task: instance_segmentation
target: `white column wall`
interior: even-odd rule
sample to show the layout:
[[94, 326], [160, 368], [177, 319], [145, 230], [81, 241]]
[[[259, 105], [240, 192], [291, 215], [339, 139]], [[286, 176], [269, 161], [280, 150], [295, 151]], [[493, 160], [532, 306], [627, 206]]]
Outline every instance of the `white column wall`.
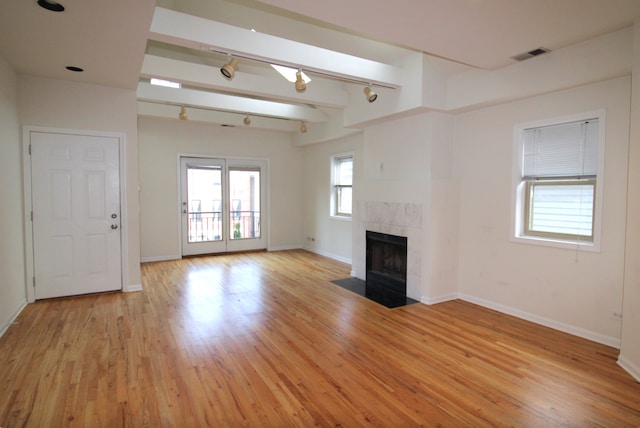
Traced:
[[619, 364], [635, 377], [640, 382], [640, 248], [640, 193], [637, 186], [640, 186], [640, 20], [636, 20], [634, 31], [634, 56], [632, 80], [630, 142], [628, 163], [629, 167], [627, 198], [627, 220], [624, 283], [624, 297], [621, 353], [619, 359]]
[[4, 332], [26, 304], [25, 273], [24, 254], [25, 249], [23, 237], [23, 210], [21, 158], [21, 137], [18, 113], [18, 76], [1, 55], [0, 57], [0, 202], [0, 234], [1, 238], [0, 243], [0, 285], [0, 335]]

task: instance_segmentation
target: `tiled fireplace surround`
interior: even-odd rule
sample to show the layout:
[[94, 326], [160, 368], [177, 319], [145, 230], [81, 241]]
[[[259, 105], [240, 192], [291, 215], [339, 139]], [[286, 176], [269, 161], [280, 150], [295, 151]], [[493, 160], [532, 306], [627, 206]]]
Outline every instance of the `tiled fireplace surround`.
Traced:
[[361, 279], [365, 279], [366, 267], [366, 230], [407, 237], [407, 296], [417, 300], [421, 300], [423, 277], [422, 267], [423, 245], [423, 212], [421, 204], [407, 203], [393, 203], [369, 201], [355, 201], [353, 223], [355, 241], [353, 245], [353, 275]]

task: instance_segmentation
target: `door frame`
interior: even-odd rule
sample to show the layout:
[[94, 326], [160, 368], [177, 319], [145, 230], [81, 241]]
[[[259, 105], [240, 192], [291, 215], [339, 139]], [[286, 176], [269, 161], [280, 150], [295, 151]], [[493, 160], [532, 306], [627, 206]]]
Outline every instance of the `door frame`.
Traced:
[[35, 275], [34, 258], [34, 243], [32, 219], [32, 202], [31, 157], [29, 150], [31, 139], [31, 133], [79, 135], [114, 138], [118, 140], [119, 148], [120, 202], [120, 220], [121, 236], [120, 247], [121, 279], [121, 291], [129, 291], [126, 287], [128, 276], [128, 213], [126, 201], [126, 164], [125, 160], [126, 140], [124, 133], [119, 133], [35, 126], [23, 126], [22, 145], [23, 167], [23, 200], [24, 218], [23, 222], [25, 249], [25, 263], [27, 302], [31, 303], [35, 302], [34, 279]]
[[261, 228], [266, 234], [266, 251], [270, 251], [271, 245], [270, 222], [270, 197], [269, 193], [270, 185], [270, 160], [266, 158], [224, 155], [218, 156], [214, 154], [190, 153], [185, 153], [179, 152], [176, 157], [177, 173], [177, 191], [176, 202], [177, 226], [178, 230], [177, 237], [177, 243], [178, 253], [183, 259], [182, 248], [182, 195], [181, 158], [187, 157], [192, 158], [218, 159], [225, 162], [225, 175], [229, 161], [234, 162], [240, 162], [244, 161], [253, 162], [263, 162], [264, 166], [263, 177], [260, 179], [264, 181], [264, 201], [261, 202], [266, 218], [266, 222], [262, 223]]

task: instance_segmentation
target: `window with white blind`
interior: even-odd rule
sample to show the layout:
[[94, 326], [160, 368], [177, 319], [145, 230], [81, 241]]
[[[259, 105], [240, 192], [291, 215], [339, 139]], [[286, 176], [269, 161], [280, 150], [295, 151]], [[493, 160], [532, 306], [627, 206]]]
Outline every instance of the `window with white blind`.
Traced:
[[601, 132], [600, 133], [601, 120], [597, 115], [583, 119], [523, 128], [519, 132], [519, 154], [518, 193], [516, 212], [516, 237], [591, 245], [595, 240], [598, 222], [596, 204], [599, 181], [599, 159]]
[[332, 192], [331, 215], [338, 217], [351, 217], [352, 213], [352, 194], [353, 172], [353, 154], [346, 154], [332, 157]]

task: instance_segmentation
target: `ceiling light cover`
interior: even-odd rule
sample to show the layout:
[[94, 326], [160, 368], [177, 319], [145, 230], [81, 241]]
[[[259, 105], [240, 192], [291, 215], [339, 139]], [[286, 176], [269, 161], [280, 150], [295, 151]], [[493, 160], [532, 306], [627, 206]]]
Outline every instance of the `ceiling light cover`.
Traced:
[[364, 88], [364, 92], [366, 96], [368, 101], [371, 103], [377, 100], [378, 95], [368, 86]]
[[302, 77], [302, 73], [300, 70], [296, 72], [296, 75], [295, 88], [297, 92], [304, 92], [306, 89], [306, 84]]
[[238, 63], [237, 59], [233, 58], [226, 64], [222, 66], [220, 70], [222, 75], [226, 78], [230, 80], [232, 80], [235, 74], [235, 72], [238, 67]]
[[181, 106], [180, 112], [179, 115], [179, 119], [182, 120], [187, 120], [188, 118], [187, 112], [185, 106]]

